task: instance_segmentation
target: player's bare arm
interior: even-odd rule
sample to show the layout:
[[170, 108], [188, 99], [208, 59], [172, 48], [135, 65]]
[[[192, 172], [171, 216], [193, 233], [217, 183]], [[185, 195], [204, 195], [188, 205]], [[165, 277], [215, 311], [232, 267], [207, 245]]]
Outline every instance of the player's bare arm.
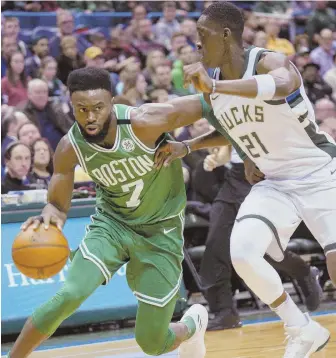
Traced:
[[33, 225], [33, 229], [37, 229], [42, 222], [43, 222], [47, 230], [49, 224], [55, 224], [61, 231], [66, 219], [67, 213], [71, 205], [71, 201], [74, 184], [74, 173], [75, 167], [78, 163], [76, 155], [67, 135], [62, 138], [56, 149], [53, 161], [54, 161], [54, 172], [50, 181], [48, 192], [48, 202], [42, 211], [41, 215], [28, 218], [26, 222], [22, 225], [22, 229], [25, 230], [31, 225]]
[[259, 98], [265, 100], [277, 99], [284, 98], [290, 94], [300, 86], [300, 78], [298, 74], [295, 70], [286, 56], [282, 54], [269, 52], [263, 56], [257, 65], [257, 75], [248, 79], [226, 80], [215, 81], [210, 78], [202, 63], [196, 63], [184, 67], [185, 79], [186, 83], [193, 83], [196, 88], [206, 93], [216, 92], [221, 94], [232, 95], [248, 98]]
[[164, 133], [170, 132], [177, 128], [183, 127], [191, 124], [202, 118], [202, 106], [199, 95], [192, 95], [174, 99], [162, 104], [155, 103], [151, 104], [145, 104], [134, 110], [131, 115], [132, 123], [132, 127], [136, 134], [146, 145], [153, 146], [159, 137]]

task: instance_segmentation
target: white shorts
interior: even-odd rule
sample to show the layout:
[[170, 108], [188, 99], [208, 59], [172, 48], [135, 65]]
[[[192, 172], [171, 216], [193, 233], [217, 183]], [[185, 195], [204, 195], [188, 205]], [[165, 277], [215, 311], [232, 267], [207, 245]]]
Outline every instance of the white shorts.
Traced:
[[266, 252], [274, 259], [280, 262], [283, 258], [283, 253], [287, 246], [290, 238], [302, 220], [304, 221], [308, 228], [324, 250], [327, 252], [336, 250], [336, 160], [334, 160], [322, 169], [303, 179], [299, 180], [286, 180], [276, 181], [267, 179], [253, 186], [251, 191], [241, 206], [236, 219], [238, 223], [246, 218], [255, 218], [264, 221], [270, 228], [274, 235], [274, 239]]

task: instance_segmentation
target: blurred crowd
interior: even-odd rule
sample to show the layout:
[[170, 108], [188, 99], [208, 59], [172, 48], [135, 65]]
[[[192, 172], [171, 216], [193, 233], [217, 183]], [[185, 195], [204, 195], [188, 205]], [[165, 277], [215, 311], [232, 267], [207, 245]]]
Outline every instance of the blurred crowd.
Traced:
[[[47, 188], [53, 170], [52, 157], [57, 144], [74, 122], [69, 96], [66, 86], [67, 77], [72, 70], [83, 67], [95, 66], [107, 69], [110, 73], [115, 102], [136, 106], [152, 102], [162, 103], [174, 97], [197, 93], [192, 86], [185, 88], [183, 82], [183, 66], [198, 61], [196, 19], [188, 15], [194, 11], [201, 11], [213, 1], [146, 2], [124, 1], [2, 1], [1, 106], [1, 118], [2, 194], [12, 191]], [[253, 45], [284, 53], [289, 56], [301, 73], [306, 91], [316, 110], [316, 117], [320, 128], [336, 139], [336, 16], [331, 2], [289, 1], [276, 2], [268, 1], [249, 1], [249, 8], [243, 10], [246, 18], [244, 41], [246, 47]], [[209, 153], [204, 150], [189, 155], [184, 162], [184, 177], [190, 200], [209, 195], [209, 202], [224, 179], [221, 171], [214, 171], [213, 184], [205, 188], [199, 183], [204, 160]], [[31, 12], [56, 11], [58, 29], [52, 37], [37, 33], [32, 36], [29, 43], [22, 40], [19, 18], [6, 16], [6, 10]], [[77, 11], [87, 12], [102, 11], [114, 12], [131, 11], [131, 17], [108, 29], [107, 33], [76, 28], [73, 14]], [[189, 139], [209, 131], [209, 124], [204, 118], [193, 125], [178, 129], [173, 135], [179, 140]], [[77, 167], [75, 181], [80, 183], [91, 180]], [[147, 16], [151, 12], [162, 12], [162, 16], [157, 18]], [[303, 15], [292, 17], [301, 9]], [[291, 30], [293, 23], [296, 30], [293, 37]]]

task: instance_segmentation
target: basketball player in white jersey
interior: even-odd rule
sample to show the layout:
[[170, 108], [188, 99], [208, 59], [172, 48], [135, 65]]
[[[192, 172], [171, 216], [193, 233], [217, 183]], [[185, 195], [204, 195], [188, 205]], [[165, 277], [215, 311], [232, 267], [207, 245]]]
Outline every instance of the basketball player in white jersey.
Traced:
[[[276, 260], [281, 261], [291, 235], [302, 219], [325, 251], [328, 271], [332, 280], [336, 285], [336, 145], [330, 136], [318, 130], [312, 105], [306, 95], [299, 72], [284, 55], [257, 48], [246, 50], [242, 47], [243, 18], [239, 9], [231, 3], [219, 2], [211, 5], [203, 12], [197, 24], [202, 62], [184, 67], [185, 79], [208, 96], [214, 115], [211, 124], [219, 131], [181, 143], [169, 143], [157, 153], [157, 165], [166, 164], [177, 157], [182, 157], [193, 150], [224, 144], [225, 140], [219, 139], [219, 132], [230, 135], [266, 177], [254, 186], [240, 208], [231, 236], [231, 257], [234, 268], [247, 284], [285, 323], [285, 329], [289, 339], [284, 358], [306, 358], [326, 345], [330, 337], [330, 333], [298, 308], [284, 290], [279, 275], [264, 258], [265, 252]], [[216, 68], [214, 80], [210, 78], [204, 67]]]

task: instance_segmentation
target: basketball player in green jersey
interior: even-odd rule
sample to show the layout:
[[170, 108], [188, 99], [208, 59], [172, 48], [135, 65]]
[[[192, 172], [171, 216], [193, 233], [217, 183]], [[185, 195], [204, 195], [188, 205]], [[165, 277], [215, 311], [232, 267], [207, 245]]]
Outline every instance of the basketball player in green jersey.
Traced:
[[[36, 310], [28, 320], [9, 354], [10, 358], [25, 358], [57, 329], [61, 322], [69, 316], [103, 283], [108, 283], [116, 271], [127, 262], [127, 280], [139, 303], [136, 322], [135, 337], [142, 350], [149, 355], [161, 355], [179, 347], [180, 358], [203, 358], [205, 354], [204, 335], [209, 317], [206, 310], [202, 305], [194, 305], [188, 310], [179, 323], [170, 323], [173, 314], [182, 276], [183, 244], [183, 213], [186, 201], [181, 162], [174, 162], [170, 167], [154, 168], [154, 153], [166, 134], [176, 128], [191, 124], [203, 116], [204, 100], [198, 95], [175, 99], [165, 104], [147, 104], [137, 108], [120, 105], [113, 105], [109, 75], [104, 69], [86, 68], [71, 72], [68, 82], [76, 122], [57, 147], [54, 158], [54, 172], [48, 189], [48, 202], [40, 216], [30, 218], [23, 225], [23, 231], [30, 225], [36, 228], [43, 223], [46, 227], [53, 223], [62, 231], [71, 202], [75, 167], [79, 164], [97, 184], [97, 208], [83, 240], [73, 258], [64, 286], [51, 300]], [[223, 136], [222, 145], [229, 143]]]

